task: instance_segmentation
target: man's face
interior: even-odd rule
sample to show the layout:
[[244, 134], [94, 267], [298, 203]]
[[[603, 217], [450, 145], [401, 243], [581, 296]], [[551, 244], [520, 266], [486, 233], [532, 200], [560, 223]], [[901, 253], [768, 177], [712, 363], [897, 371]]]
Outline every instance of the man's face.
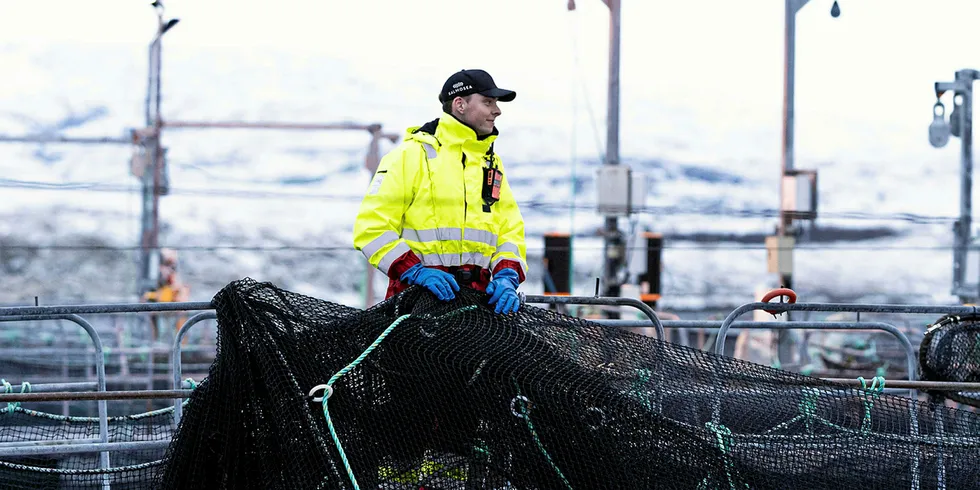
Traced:
[[479, 136], [489, 135], [493, 132], [495, 119], [501, 114], [496, 98], [488, 97], [478, 94], [473, 94], [469, 96], [457, 98], [455, 102], [457, 109], [457, 117], [476, 131]]

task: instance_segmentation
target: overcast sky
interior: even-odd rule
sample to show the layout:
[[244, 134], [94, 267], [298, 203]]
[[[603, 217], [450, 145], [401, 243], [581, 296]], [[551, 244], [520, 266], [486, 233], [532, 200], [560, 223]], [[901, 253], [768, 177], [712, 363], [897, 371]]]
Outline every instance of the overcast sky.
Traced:
[[[570, 78], [581, 76], [600, 117], [604, 115], [608, 21], [607, 9], [600, 0], [577, 0], [578, 10], [568, 13], [565, 0], [318, 0], [167, 0], [167, 17], [180, 17], [181, 23], [166, 36], [168, 49], [190, 50], [207, 47], [282, 49], [320, 59], [344, 60], [361, 73], [380, 73], [395, 78], [400, 73], [431, 73], [432, 94], [450, 73], [466, 66], [489, 69], [500, 85], [519, 91], [519, 101], [544, 97], [550, 88], [573, 97]], [[841, 119], [907, 126], [908, 135], [921, 134], [919, 149], [928, 150], [924, 132], [931, 116], [932, 82], [952, 78], [956, 69], [980, 67], [980, 2], [973, 0], [840, 0], [842, 15], [836, 20], [829, 15], [832, 0], [811, 0], [798, 16], [797, 114], [801, 132], [808, 125], [828, 125]], [[779, 0], [623, 0], [622, 81], [624, 118], [655, 118], [658, 114], [637, 114], [629, 100], [641, 96], [668, 105], [698, 107], [698, 112], [735, 111], [744, 106], [766, 109], [765, 119], [778, 129], [782, 96], [783, 2]], [[45, 44], [116, 43], [146, 46], [157, 20], [147, 0], [52, 0], [0, 1], [0, 48]]]
[[[583, 56], [605, 57], [608, 19], [601, 0], [577, 0], [578, 10], [568, 13], [565, 0], [343, 0], [233, 0], [166, 0], [167, 16], [182, 18], [180, 26], [168, 34], [167, 42], [174, 45], [203, 46], [274, 46], [372, 62], [405, 58], [427, 65], [481, 64], [521, 69], [542, 63], [541, 56], [568, 58], [570, 24], [578, 25]], [[833, 65], [862, 77], [883, 68], [882, 79], [894, 79], [896, 75], [935, 70], [950, 72], [966, 64], [980, 65], [980, 2], [969, 0], [841, 0], [842, 14], [837, 20], [829, 17], [830, 0], [812, 0], [799, 14], [799, 45], [801, 62], [814, 70]], [[759, 65], [779, 71], [783, 11], [781, 0], [623, 0], [624, 74], [647, 74], [652, 85], [690, 75], [706, 74], [709, 66], [720, 69], [719, 76], [747, 58], [759, 58]], [[38, 0], [0, 2], [0, 41], [5, 43], [80, 42], [147, 43], [156, 20], [147, 0]]]

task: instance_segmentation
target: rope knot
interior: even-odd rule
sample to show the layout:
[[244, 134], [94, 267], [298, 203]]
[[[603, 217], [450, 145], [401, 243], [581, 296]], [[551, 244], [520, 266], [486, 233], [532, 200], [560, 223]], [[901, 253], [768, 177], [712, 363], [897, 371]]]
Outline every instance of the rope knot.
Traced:
[[862, 385], [862, 389], [868, 392], [874, 396], [880, 395], [884, 391], [885, 387], [885, 378], [882, 376], [876, 376], [872, 378], [871, 386], [868, 386], [866, 380], [862, 377], [858, 377], [858, 379]]
[[709, 430], [715, 434], [719, 447], [726, 455], [731, 447], [732, 435], [731, 430], [726, 426], [722, 424], [717, 424], [713, 422], [707, 422], [705, 425]]
[[862, 388], [865, 392], [864, 399], [864, 416], [861, 427], [861, 432], [866, 434], [870, 431], [872, 419], [871, 412], [875, 402], [884, 390], [885, 384], [885, 378], [880, 376], [876, 376], [872, 378], [872, 384], [869, 387], [864, 377], [857, 377], [860, 383]]
[[816, 405], [819, 395], [819, 391], [811, 388], [805, 388], [801, 391], [803, 395], [800, 402], [799, 407], [800, 412], [806, 417], [811, 418], [815, 416], [816, 412]]
[[[11, 383], [10, 383], [4, 379], [0, 379], [0, 384], [4, 385], [4, 394], [10, 394], [15, 393], [14, 389]], [[32, 388], [29, 382], [24, 381], [21, 385], [20, 393], [32, 393]], [[20, 406], [20, 402], [8, 402], [6, 409], [3, 410], [6, 412], [12, 412]]]

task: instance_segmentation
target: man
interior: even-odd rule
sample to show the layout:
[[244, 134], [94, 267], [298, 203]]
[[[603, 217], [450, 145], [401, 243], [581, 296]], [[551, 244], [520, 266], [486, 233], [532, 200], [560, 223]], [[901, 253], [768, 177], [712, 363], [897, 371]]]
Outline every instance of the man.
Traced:
[[504, 174], [500, 158], [493, 150], [498, 133], [494, 122], [501, 113], [497, 103], [515, 100], [516, 92], [498, 88], [490, 75], [482, 70], [462, 70], [448, 78], [439, 96], [445, 115], [420, 127], [409, 128], [404, 141], [383, 158], [360, 207], [354, 227], [354, 246], [375, 266], [390, 278], [386, 299], [412, 285], [424, 286], [442, 301], [452, 300], [461, 285], [487, 292], [496, 313], [514, 313], [520, 308], [520, 300], [515, 289], [524, 281], [527, 268], [523, 219]]
[[[175, 249], [163, 248], [159, 251], [158, 288], [144, 293], [143, 300], [147, 302], [184, 302], [190, 300], [190, 287], [182, 281], [177, 271], [178, 267], [178, 255]], [[175, 318], [175, 333], [180, 330], [186, 320], [186, 315], [182, 313], [156, 313], [150, 315], [152, 340], [156, 341], [162, 335], [158, 330], [160, 320], [167, 320]], [[187, 345], [188, 337], [184, 336], [183, 345]]]

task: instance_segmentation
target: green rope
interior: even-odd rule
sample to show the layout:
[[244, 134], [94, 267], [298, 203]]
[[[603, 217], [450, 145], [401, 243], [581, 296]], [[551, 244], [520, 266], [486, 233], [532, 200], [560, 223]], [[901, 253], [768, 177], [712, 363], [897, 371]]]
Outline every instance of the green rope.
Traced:
[[[720, 450], [725, 468], [725, 471], [730, 490], [734, 490], [736, 486], [733, 474], [734, 465], [729, 456], [733, 440], [733, 435], [730, 429], [722, 424], [716, 424], [712, 422], [706, 422], [705, 427], [715, 434], [717, 444]], [[701, 488], [705, 488], [707, 478], [697, 487]], [[740, 487], [749, 488], [747, 484], [744, 484]]]
[[638, 376], [633, 381], [632, 385], [629, 390], [629, 392], [633, 393], [645, 409], [651, 410], [655, 407], [651, 400], [652, 396], [650, 391], [642, 390], [644, 388], [648, 386], [651, 378], [651, 370], [649, 369], [644, 368], [635, 370]]
[[875, 402], [883, 391], [885, 383], [885, 379], [880, 376], [874, 376], [872, 380], [871, 386], [868, 386], [866, 380], [862, 377], [857, 378], [860, 382], [862, 386], [862, 390], [866, 392], [863, 403], [865, 412], [860, 431], [863, 435], [869, 433], [871, 429], [871, 412]]
[[[4, 394], [10, 394], [15, 393], [13, 388], [11, 384], [4, 379], [0, 379], [0, 384], [4, 385]], [[20, 402], [8, 402], [6, 407], [3, 411], [4, 413], [11, 412], [20, 407]], [[32, 390], [31, 386], [29, 382], [24, 381], [21, 385], [21, 389], [20, 393], [30, 393]]]
[[[841, 426], [816, 415], [816, 403], [819, 392], [816, 388], [804, 389], [804, 396], [799, 405], [801, 413], [792, 419], [758, 435], [744, 434], [736, 436], [729, 433], [731, 439], [737, 438], [742, 442], [749, 444], [763, 442], [779, 441], [796, 443], [825, 441], [831, 442], [838, 436], [833, 434], [819, 435], [785, 435], [771, 434], [773, 432], [786, 427], [801, 419], [809, 419], [847, 435], [862, 436], [870, 434], [871, 414], [875, 400], [879, 398], [885, 387], [885, 379], [881, 377], [874, 377], [869, 387], [864, 377], [858, 377], [865, 392], [865, 412], [860, 430], [856, 430]], [[885, 441], [934, 445], [939, 448], [980, 449], [980, 438], [973, 436], [933, 436], [916, 434], [911, 436], [887, 433], [879, 433], [874, 436]], [[707, 480], [703, 480], [698, 488], [706, 488]]]
[[813, 421], [822, 421], [824, 420], [816, 416], [816, 403], [819, 396], [819, 391], [812, 388], [803, 388], [802, 395], [798, 408], [800, 413], [788, 421], [779, 424], [764, 432], [763, 435], [769, 434], [776, 431], [787, 428], [798, 421], [803, 420], [807, 431], [812, 435], [813, 431]]
[[[11, 384], [4, 379], [0, 379], [0, 383], [2, 383], [4, 387], [4, 394], [13, 393]], [[20, 405], [17, 403], [10, 403], [8, 402], [6, 407], [5, 412], [11, 412]]]
[[[97, 417], [66, 416], [58, 414], [53, 414], [26, 409], [22, 407], [16, 407], [12, 410], [0, 409], [0, 415], [15, 414], [22, 414], [26, 416], [40, 418], [54, 421], [76, 423], [98, 423], [101, 419]], [[174, 411], [174, 407], [170, 406], [165, 408], [159, 409], [153, 411], [129, 415], [119, 416], [112, 416], [105, 418], [109, 423], [122, 422], [130, 422], [168, 413]], [[185, 408], [189, 401], [184, 400], [181, 405]]]
[[812, 388], [804, 388], [802, 391], [802, 398], [798, 408], [804, 418], [804, 422], [808, 433], [813, 434], [813, 422], [816, 417], [816, 406], [819, 395], [819, 391]]
[[[851, 432], [845, 428], [816, 415], [816, 402], [820, 392], [812, 388], [805, 388], [799, 407], [801, 413], [790, 420], [782, 423], [764, 432], [763, 436], [785, 428], [802, 419], [808, 432], [812, 435], [814, 422], [818, 422], [824, 425], [843, 432]], [[864, 414], [859, 432], [861, 434], [869, 434], [871, 429], [872, 412], [875, 401], [879, 398], [885, 387], [885, 378], [877, 376], [872, 378], [871, 386], [863, 377], [856, 378], [861, 382], [861, 387], [866, 393], [863, 400]]]
[[197, 388], [198, 384], [192, 377], [188, 377], [183, 381], [189, 385], [191, 390], [193, 390]]
[[[338, 437], [328, 409], [328, 400], [333, 391], [332, 387], [334, 383], [349, 372], [363, 361], [372, 351], [376, 349], [385, 338], [402, 322], [411, 316], [410, 314], [404, 314], [399, 317], [388, 326], [373, 343], [352, 362], [339, 371], [330, 378], [326, 384], [326, 392], [321, 400], [324, 415], [332, 438], [338, 451], [349, 478], [355, 490], [360, 489], [346, 454]], [[445, 317], [454, 316], [460, 313], [471, 310], [476, 309], [477, 305], [471, 305], [437, 317], [436, 319]]]
[[533, 439], [539, 450], [564, 484], [567, 489], [572, 489], [571, 485], [560, 469], [556, 464], [542, 442], [530, 418], [530, 402], [527, 398], [522, 396], [518, 387], [517, 394], [513, 403], [519, 403], [519, 407], [520, 413], [512, 412], [518, 417], [524, 419]]
[[75, 469], [63, 468], [53, 468], [28, 465], [0, 461], [0, 466], [16, 470], [61, 475], [100, 475], [121, 474], [163, 465], [167, 463], [166, 459], [159, 460], [127, 466], [123, 466], [108, 468]]
[[478, 366], [471, 378], [467, 381], [466, 385], [471, 386], [476, 380], [481, 373], [488, 361], [484, 358]]

